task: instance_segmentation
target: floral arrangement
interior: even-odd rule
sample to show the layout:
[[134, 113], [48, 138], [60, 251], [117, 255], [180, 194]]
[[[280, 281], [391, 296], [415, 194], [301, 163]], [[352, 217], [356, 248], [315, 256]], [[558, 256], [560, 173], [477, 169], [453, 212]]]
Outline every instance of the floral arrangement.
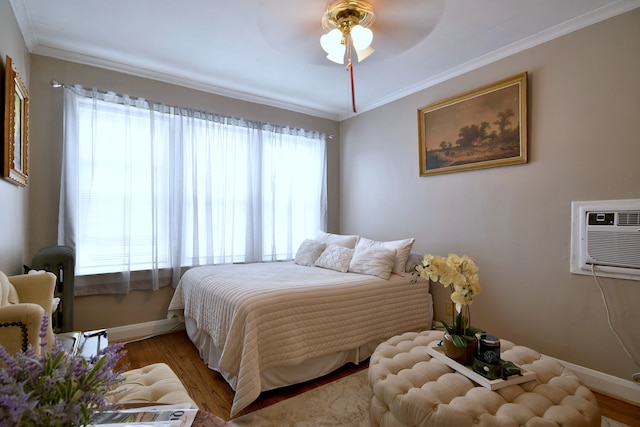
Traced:
[[482, 330], [471, 326], [470, 309], [473, 299], [481, 290], [479, 282], [478, 268], [473, 259], [466, 255], [460, 256], [452, 252], [446, 257], [426, 254], [422, 261], [422, 265], [416, 265], [417, 276], [440, 283], [445, 287], [451, 287], [451, 299], [455, 306], [455, 310], [452, 314], [452, 323], [449, 324], [441, 320], [439, 321], [451, 337], [455, 347], [466, 347], [468, 342], [476, 339], [475, 334]]
[[31, 346], [25, 351], [21, 351], [12, 356], [0, 345], [0, 422], [1, 426], [84, 426], [93, 422], [100, 412], [109, 409], [111, 405], [105, 396], [121, 381], [120, 377], [121, 371], [116, 370], [116, 365], [121, 357], [122, 344], [114, 344], [103, 349], [96, 355], [88, 359], [67, 353], [59, 343], [55, 343], [50, 351], [45, 350], [46, 343], [42, 341], [46, 334], [48, 319], [45, 314], [40, 331], [41, 343], [41, 355], [37, 354]]

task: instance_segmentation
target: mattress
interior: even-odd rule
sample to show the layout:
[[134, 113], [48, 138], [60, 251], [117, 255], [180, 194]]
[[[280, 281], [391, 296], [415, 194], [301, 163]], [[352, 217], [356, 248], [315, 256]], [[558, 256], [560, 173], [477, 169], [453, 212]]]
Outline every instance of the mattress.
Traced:
[[[345, 273], [323, 268], [297, 265], [293, 262], [239, 264], [197, 267], [186, 272], [179, 283], [169, 307], [169, 317], [176, 316], [186, 319], [193, 343], [207, 346], [205, 353], [213, 354], [214, 364], [236, 391], [230, 416], [236, 414], [256, 399], [270, 385], [263, 385], [264, 374], [275, 372], [280, 368], [293, 370], [308, 361], [317, 361], [332, 355], [349, 353], [407, 331], [418, 331], [430, 328], [433, 316], [431, 296], [426, 282], [411, 283], [412, 275], [401, 276], [394, 274], [387, 280], [364, 274]], [[361, 358], [353, 352], [350, 357]]]

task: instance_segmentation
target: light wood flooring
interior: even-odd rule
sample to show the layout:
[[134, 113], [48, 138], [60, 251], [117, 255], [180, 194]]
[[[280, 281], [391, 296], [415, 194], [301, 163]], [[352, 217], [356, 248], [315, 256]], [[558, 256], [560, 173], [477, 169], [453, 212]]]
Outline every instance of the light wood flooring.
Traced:
[[[120, 365], [133, 369], [154, 363], [165, 362], [176, 373], [199, 408], [226, 420], [230, 419], [230, 411], [234, 392], [218, 373], [209, 369], [199, 356], [198, 351], [188, 338], [185, 332], [181, 331], [125, 344], [126, 353], [120, 361]], [[310, 382], [264, 393], [239, 415], [248, 413], [294, 396], [368, 367], [368, 362], [357, 365], [350, 364], [329, 375]], [[595, 393], [603, 415], [634, 427], [640, 427], [640, 407], [628, 402], [624, 402], [601, 393]]]

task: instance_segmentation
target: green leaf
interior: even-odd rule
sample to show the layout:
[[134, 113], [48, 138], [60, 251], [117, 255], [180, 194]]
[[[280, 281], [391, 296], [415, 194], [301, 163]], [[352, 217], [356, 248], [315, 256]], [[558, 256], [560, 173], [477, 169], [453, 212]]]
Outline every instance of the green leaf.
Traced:
[[469, 326], [467, 329], [467, 334], [472, 337], [475, 338], [475, 334], [482, 332], [486, 332], [485, 331], [479, 328], [473, 327], [474, 326]]
[[454, 327], [441, 320], [439, 320], [437, 321], [441, 324], [439, 325], [435, 325], [436, 328], [441, 329], [445, 329], [447, 332], [448, 333], [453, 336], [456, 332]]
[[463, 348], [467, 346], [468, 341], [465, 336], [459, 335], [451, 335], [452, 342], [453, 342], [456, 347]]

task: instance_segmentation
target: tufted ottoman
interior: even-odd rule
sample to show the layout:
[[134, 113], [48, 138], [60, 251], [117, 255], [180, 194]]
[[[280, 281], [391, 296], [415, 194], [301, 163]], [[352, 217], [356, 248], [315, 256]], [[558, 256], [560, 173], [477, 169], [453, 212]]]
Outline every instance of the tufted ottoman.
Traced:
[[112, 402], [117, 402], [122, 404], [135, 403], [145, 403], [178, 404], [186, 403], [190, 404], [191, 408], [197, 408], [197, 406], [191, 398], [180, 380], [169, 366], [163, 363], [157, 363], [140, 368], [127, 371], [122, 374], [124, 381], [117, 387], [109, 398]]
[[370, 409], [371, 426], [435, 426], [439, 427], [492, 426], [569, 427], [588, 426], [599, 427], [601, 423], [599, 407], [593, 394], [575, 375], [554, 359], [505, 340], [501, 340], [501, 358], [536, 373], [536, 380], [510, 386], [494, 391], [477, 385], [427, 353], [426, 348], [429, 344], [442, 339], [442, 331], [424, 331], [419, 333], [411, 332], [396, 336], [379, 345], [371, 357], [368, 375], [373, 394]]

